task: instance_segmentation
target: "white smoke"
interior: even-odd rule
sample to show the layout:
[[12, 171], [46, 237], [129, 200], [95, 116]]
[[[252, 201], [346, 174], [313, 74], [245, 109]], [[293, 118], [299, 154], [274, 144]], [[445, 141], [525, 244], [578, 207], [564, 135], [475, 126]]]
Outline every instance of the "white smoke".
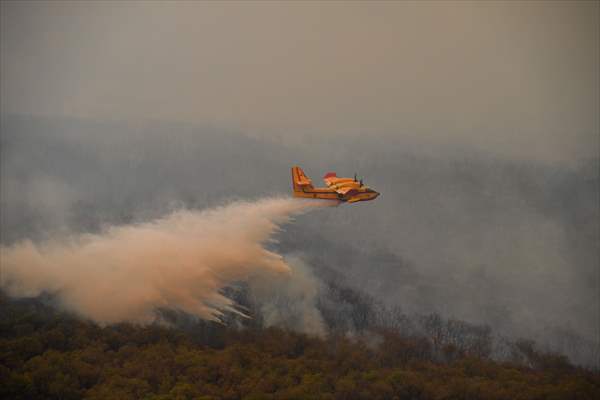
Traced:
[[313, 275], [311, 270], [299, 256], [286, 256], [285, 260], [291, 269], [289, 276], [279, 276], [269, 280], [265, 279], [254, 279], [250, 281], [251, 292], [254, 297], [254, 303], [259, 305], [264, 326], [280, 326], [294, 331], [321, 336], [325, 336], [326, 328], [321, 314], [317, 307], [319, 292], [322, 288], [319, 280]]
[[[264, 245], [291, 216], [315, 207], [328, 206], [330, 202], [308, 201], [286, 198], [270, 198], [251, 202], [238, 202], [212, 209], [200, 211], [177, 211], [156, 221], [134, 225], [112, 227], [99, 234], [86, 234], [36, 244], [28, 240], [6, 247], [0, 247], [1, 287], [10, 295], [16, 297], [36, 296], [44, 292], [56, 294], [65, 308], [103, 324], [125, 321], [146, 323], [156, 320], [156, 308], [168, 308], [182, 311], [209, 320], [218, 320], [224, 311], [236, 311], [234, 302], [220, 293], [223, 288], [235, 282], [246, 281], [262, 282], [261, 287], [269, 287], [268, 280], [281, 284], [282, 280], [293, 279], [295, 275], [282, 256], [266, 249]], [[301, 285], [309, 282], [304, 278]]]

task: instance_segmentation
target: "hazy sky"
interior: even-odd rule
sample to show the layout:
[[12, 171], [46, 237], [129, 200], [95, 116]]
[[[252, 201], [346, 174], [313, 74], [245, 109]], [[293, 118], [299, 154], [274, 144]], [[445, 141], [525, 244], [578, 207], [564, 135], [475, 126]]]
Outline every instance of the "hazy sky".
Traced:
[[37, 2], [1, 2], [0, 87], [2, 113], [22, 113], [133, 120], [153, 118], [216, 124], [256, 135], [288, 138], [306, 135], [386, 134], [446, 145], [473, 147], [503, 156], [550, 161], [570, 161], [597, 155], [599, 123], [599, 2], [388, 2], [384, 3], [260, 2]]

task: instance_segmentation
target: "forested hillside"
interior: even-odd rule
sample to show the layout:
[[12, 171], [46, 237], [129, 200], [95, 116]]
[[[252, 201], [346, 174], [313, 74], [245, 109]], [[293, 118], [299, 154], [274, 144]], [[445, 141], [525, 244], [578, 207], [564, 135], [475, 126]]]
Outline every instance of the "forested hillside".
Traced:
[[[8, 399], [277, 399], [592, 399], [600, 397], [600, 374], [573, 366], [563, 356], [539, 352], [533, 342], [523, 341], [512, 344], [507, 359], [502, 362], [491, 360], [487, 341], [472, 342], [467, 329], [452, 339], [443, 334], [460, 330], [437, 329], [421, 335], [405, 335], [392, 328], [375, 328], [350, 335], [336, 332], [321, 338], [295, 333], [277, 328], [261, 328], [258, 321], [228, 325], [189, 320], [184, 317], [167, 313], [164, 320], [170, 320], [169, 325], [136, 326], [124, 324], [102, 327], [54, 309], [46, 304], [50, 299], [14, 301], [2, 296], [0, 308], [0, 397]], [[450, 326], [449, 322], [430, 316], [428, 322], [442, 328]]]

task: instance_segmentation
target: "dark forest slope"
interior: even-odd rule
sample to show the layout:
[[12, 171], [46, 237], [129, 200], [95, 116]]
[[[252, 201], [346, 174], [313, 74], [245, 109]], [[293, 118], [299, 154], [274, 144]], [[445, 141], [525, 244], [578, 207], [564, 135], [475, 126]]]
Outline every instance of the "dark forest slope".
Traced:
[[365, 399], [592, 399], [600, 397], [600, 374], [571, 366], [563, 356], [539, 353], [532, 342], [517, 342], [513, 361], [497, 362], [482, 353], [460, 351], [453, 345], [438, 347], [432, 337], [404, 336], [390, 329], [381, 329], [353, 336], [334, 334], [322, 339], [272, 328], [266, 329], [249, 326], [238, 330], [220, 324], [189, 321], [178, 329], [155, 325], [143, 327], [125, 324], [101, 327], [57, 311], [38, 300], [13, 301], [3, 297], [0, 306], [0, 397], [14, 399]]

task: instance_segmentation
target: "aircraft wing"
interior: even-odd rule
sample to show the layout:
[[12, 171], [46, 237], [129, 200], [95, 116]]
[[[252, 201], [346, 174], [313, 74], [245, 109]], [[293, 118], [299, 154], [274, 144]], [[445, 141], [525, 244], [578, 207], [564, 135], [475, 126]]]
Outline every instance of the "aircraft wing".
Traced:
[[323, 178], [324, 181], [327, 186], [332, 186], [338, 178], [335, 172], [328, 172]]
[[353, 195], [359, 183], [351, 178], [343, 178], [337, 177], [336, 172], [328, 172], [323, 178], [324, 181], [330, 189], [343, 196]]
[[343, 187], [341, 188], [336, 188], [335, 191], [340, 194], [345, 196], [346, 195], [352, 195], [356, 193], [357, 192], [356, 188], [352, 187]]
[[349, 183], [356, 182], [354, 179], [350, 178], [343, 178], [337, 177], [336, 173], [334, 172], [328, 172], [323, 178], [324, 181], [328, 187], [335, 189], [334, 185], [335, 186], [337, 186], [341, 185], [345, 186]]

